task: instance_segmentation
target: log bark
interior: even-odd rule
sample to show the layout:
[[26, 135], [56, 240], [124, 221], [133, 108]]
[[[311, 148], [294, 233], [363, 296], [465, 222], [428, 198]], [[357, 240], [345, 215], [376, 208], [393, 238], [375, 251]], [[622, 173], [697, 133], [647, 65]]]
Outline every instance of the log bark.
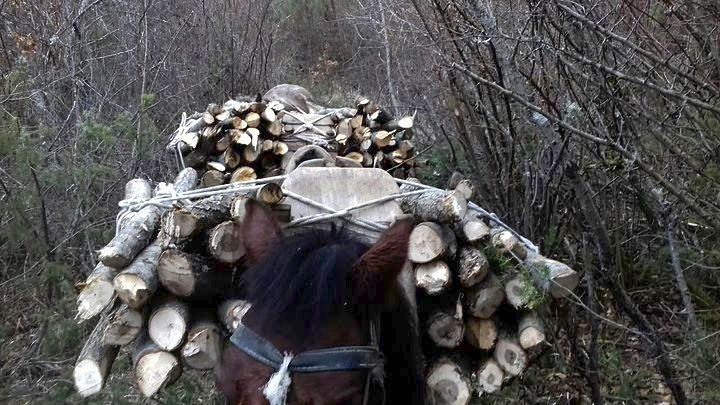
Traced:
[[217, 311], [218, 318], [222, 324], [228, 331], [233, 332], [241, 322], [243, 316], [247, 313], [251, 306], [251, 304], [247, 301], [239, 299], [231, 299], [223, 302], [218, 306]]
[[213, 257], [219, 261], [225, 263], [233, 263], [238, 261], [245, 255], [245, 251], [243, 243], [242, 230], [242, 225], [232, 220], [226, 221], [216, 226], [210, 233], [208, 244], [208, 249]]
[[[133, 200], [134, 201], [141, 202], [150, 199], [153, 191], [151, 186], [147, 180], [138, 178], [130, 180], [126, 183], [125, 188], [124, 200], [129, 201]], [[133, 212], [129, 212], [122, 220], [118, 227], [122, 229], [127, 221], [136, 214]]]
[[466, 291], [465, 300], [468, 310], [473, 316], [486, 319], [492, 316], [503, 301], [505, 297], [504, 288], [500, 280], [492, 273], [487, 276], [485, 280]]
[[140, 311], [133, 309], [124, 303], [116, 307], [109, 315], [109, 319], [107, 327], [103, 330], [103, 343], [107, 345], [119, 345], [123, 346], [129, 344], [137, 337], [144, 325], [144, 314]]
[[491, 242], [494, 247], [499, 249], [504, 252], [516, 256], [519, 260], [524, 260], [527, 256], [527, 250], [524, 244], [517, 239], [511, 232], [503, 228], [491, 228]]
[[416, 287], [422, 289], [427, 295], [438, 295], [443, 293], [450, 287], [452, 280], [450, 268], [443, 260], [437, 260], [432, 262], [417, 265], [415, 268], [415, 283]]
[[525, 261], [525, 263], [531, 274], [533, 281], [538, 290], [555, 298], [561, 298], [570, 294], [577, 286], [579, 282], [579, 274], [563, 263], [545, 257], [540, 255], [530, 254]]
[[171, 211], [166, 217], [164, 221], [163, 228], [164, 232], [171, 237], [174, 242], [184, 240], [198, 233], [203, 230], [208, 229], [230, 218], [230, 205], [237, 194], [224, 194], [222, 195], [216, 195], [196, 201], [184, 208]]
[[507, 336], [503, 336], [498, 339], [495, 348], [494, 357], [499, 366], [510, 376], [517, 376], [523, 373], [527, 366], [527, 357], [525, 352], [519, 344], [517, 339]]
[[410, 236], [408, 250], [408, 258], [415, 263], [427, 263], [434, 260], [445, 257], [451, 257], [455, 255], [457, 247], [454, 233], [446, 226], [431, 222], [424, 222], [417, 225], [413, 230]]
[[119, 346], [109, 345], [104, 344], [102, 340], [103, 333], [108, 324], [108, 317], [102, 316], [99, 321], [88, 338], [77, 360], [73, 373], [74, 382], [77, 391], [81, 396], [86, 397], [97, 393], [101, 390], [110, 371], [113, 363], [119, 351]]
[[[398, 201], [404, 212], [409, 213], [421, 220], [448, 224], [452, 224], [462, 219], [467, 211], [467, 202], [463, 195], [456, 191], [428, 190], [424, 193], [400, 198]], [[403, 184], [400, 188], [400, 193], [421, 189], [408, 184]]]
[[461, 287], [468, 288], [478, 283], [486, 278], [490, 267], [487, 259], [483, 253], [477, 248], [467, 246], [460, 249], [458, 253], [458, 276]]
[[521, 317], [518, 323], [518, 330], [519, 342], [522, 348], [526, 350], [533, 348], [545, 341], [545, 332], [544, 325], [540, 317], [534, 312], [530, 312]]
[[137, 384], [140, 390], [145, 397], [152, 397], [161, 389], [171, 384], [179, 378], [182, 372], [181, 363], [175, 354], [163, 350], [150, 339], [146, 331], [137, 338], [132, 356], [134, 372]]
[[136, 309], [141, 307], [147, 302], [157, 289], [158, 282], [157, 273], [157, 267], [159, 258], [162, 252], [162, 248], [165, 238], [162, 236], [144, 249], [129, 266], [115, 276], [113, 283], [119, 298], [132, 308]]
[[152, 311], [148, 321], [148, 332], [151, 339], [161, 350], [172, 351], [178, 348], [182, 344], [185, 339], [190, 317], [189, 305], [173, 297], [168, 297]]
[[232, 286], [232, 272], [220, 271], [214, 263], [210, 262], [206, 256], [183, 252], [177, 249], [169, 249], [161, 254], [158, 266], [158, 273], [161, 284], [170, 292], [178, 297], [198, 299], [216, 297]]
[[99, 314], [113, 303], [115, 296], [115, 291], [113, 285], [113, 279], [116, 274], [116, 270], [99, 262], [88, 277], [82, 290], [78, 295], [77, 300], [78, 311], [77, 315], [77, 319], [82, 322], [91, 319]]
[[474, 347], [481, 350], [490, 350], [494, 347], [497, 336], [497, 329], [495, 321], [491, 319], [482, 319], [470, 317], [466, 320], [465, 329], [465, 340]]
[[181, 351], [181, 355], [184, 362], [190, 367], [194, 369], [201, 370], [212, 369], [219, 361], [221, 356], [223, 339], [220, 328], [211, 318], [203, 316], [195, 319], [188, 333], [187, 340]]
[[481, 392], [493, 394], [501, 389], [504, 378], [504, 372], [497, 362], [493, 359], [488, 359], [480, 365], [477, 371], [477, 381]]
[[[157, 230], [163, 210], [152, 205], [143, 208], [134, 215], [105, 247], [100, 250], [99, 258], [102, 263], [110, 267], [123, 268], [129, 265], [132, 261], [149, 243]], [[185, 192], [195, 187], [198, 179], [197, 172], [191, 168], [186, 168], [179, 173], [173, 186], [177, 193]]]
[[431, 403], [441, 405], [469, 405], [472, 395], [472, 388], [468, 371], [463, 368], [457, 363], [448, 358], [441, 358], [431, 366], [426, 379], [426, 384], [428, 388]]

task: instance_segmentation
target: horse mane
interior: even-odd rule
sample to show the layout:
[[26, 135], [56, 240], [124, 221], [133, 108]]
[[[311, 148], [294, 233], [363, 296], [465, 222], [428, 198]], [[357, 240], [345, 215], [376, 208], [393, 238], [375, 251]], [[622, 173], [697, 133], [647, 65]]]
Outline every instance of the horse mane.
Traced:
[[345, 230], [334, 227], [330, 230], [308, 229], [280, 239], [270, 251], [265, 259], [250, 268], [243, 274], [242, 283], [246, 288], [247, 299], [253, 303], [253, 310], [263, 322], [262, 326], [271, 330], [285, 328], [292, 325], [294, 337], [304, 340], [318, 332], [320, 327], [332, 316], [343, 310], [350, 297], [348, 282], [348, 276], [356, 261], [368, 250], [369, 246], [353, 239]]
[[279, 333], [291, 327], [293, 337], [302, 341], [310, 339], [332, 317], [341, 312], [350, 310], [359, 318], [369, 319], [380, 314], [381, 326], [380, 347], [387, 359], [385, 391], [387, 395], [387, 403], [403, 403], [420, 404], [424, 403], [423, 357], [414, 307], [410, 303], [400, 287], [388, 292], [390, 302], [383, 308], [359, 309], [351, 305], [352, 295], [349, 284], [350, 274], [359, 258], [370, 249], [368, 245], [359, 241], [344, 229], [333, 226], [330, 230], [308, 229], [280, 238], [263, 261], [247, 269], [242, 278], [247, 298], [253, 305], [253, 309], [264, 329]]

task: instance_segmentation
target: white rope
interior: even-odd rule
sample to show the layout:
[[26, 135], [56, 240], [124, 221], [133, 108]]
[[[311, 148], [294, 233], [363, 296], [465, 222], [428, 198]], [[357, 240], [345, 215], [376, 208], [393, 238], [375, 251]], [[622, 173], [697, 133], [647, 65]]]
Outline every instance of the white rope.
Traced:
[[[353, 217], [354, 212], [371, 206], [402, 198], [421, 194], [432, 191], [445, 191], [435, 187], [400, 179], [394, 179], [397, 183], [410, 185], [420, 189], [390, 195], [371, 200], [339, 210], [334, 209], [323, 204], [283, 188], [283, 194], [288, 197], [317, 208], [325, 212], [294, 219], [287, 227], [294, 227], [319, 223], [341, 218], [357, 226], [373, 231], [380, 232], [388, 228], [389, 223], [380, 223]], [[230, 194], [242, 191], [251, 191], [259, 189], [263, 184], [285, 180], [286, 175], [282, 175], [259, 179], [233, 183], [176, 193], [173, 187], [168, 187], [169, 193], [161, 193], [147, 200], [123, 200], [119, 202], [120, 210], [117, 217], [117, 233], [122, 222], [129, 214], [151, 205], [164, 209], [169, 209], [177, 201], [188, 201], [219, 195]], [[520, 240], [529, 249], [535, 253], [539, 253], [539, 248], [529, 240], [518, 233], [498, 218], [496, 214], [487, 211], [472, 202], [468, 202], [468, 208], [481, 216], [491, 220], [499, 226], [507, 230]]]
[[[330, 138], [320, 128], [315, 125], [320, 120], [333, 115], [333, 112], [318, 116], [310, 121], [307, 121], [304, 116], [299, 116], [291, 111], [283, 110], [281, 111], [301, 122], [302, 124], [294, 130], [292, 134], [283, 135], [287, 138], [293, 138], [321, 146], [328, 147], [335, 134], [335, 130], [332, 129], [333, 133]], [[307, 129], [311, 131], [310, 133], [306, 133]]]
[[289, 353], [285, 353], [283, 361], [278, 370], [278, 371], [271, 375], [262, 392], [271, 405], [285, 405], [287, 396], [291, 382], [291, 375], [289, 369], [289, 365], [293, 358], [293, 355]]

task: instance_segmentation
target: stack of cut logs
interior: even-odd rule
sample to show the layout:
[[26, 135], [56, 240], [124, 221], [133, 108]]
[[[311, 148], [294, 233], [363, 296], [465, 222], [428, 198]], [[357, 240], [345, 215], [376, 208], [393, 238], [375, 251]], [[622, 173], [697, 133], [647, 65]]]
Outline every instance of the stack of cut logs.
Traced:
[[[231, 193], [180, 201], [172, 205], [146, 204], [119, 216], [116, 235], [99, 253], [99, 262], [84, 284], [77, 300], [79, 321], [98, 320], [78, 358], [74, 372], [75, 387], [83, 397], [100, 391], [121, 348], [131, 355], [135, 380], [141, 392], [149, 397], [178, 378], [183, 368], [209, 370], [217, 364], [227, 334], [235, 328], [250, 304], [231, 296], [244, 254], [240, 230], [247, 198], [256, 198], [268, 204], [282, 224], [292, 219], [279, 182], [267, 182], [254, 188], [232, 189]], [[468, 180], [457, 179], [445, 190], [435, 190], [398, 199], [401, 209], [419, 220], [410, 237], [409, 258], [414, 267], [418, 306], [427, 361], [427, 386], [438, 404], [467, 404], [473, 395], [497, 392], [505, 382], [523, 372], [532, 356], [542, 348], [545, 337], [542, 321], [532, 309], [541, 297], [565, 297], [578, 283], [578, 274], [564, 264], [546, 258], [527, 248], [514, 233], [483, 217], [473, 204], [467, 205], [474, 189]], [[190, 192], [195, 188], [211, 186], [190, 166], [179, 173], [172, 184], [160, 183], [153, 188], [146, 180], [134, 179], [126, 184], [124, 201], [141, 202], [151, 198]], [[300, 167], [315, 159], [329, 159], [325, 150], [313, 144], [298, 149], [289, 164]], [[400, 187], [401, 192], [417, 190], [417, 183], [407, 182]], [[371, 132], [370, 142], [375, 142], [378, 131]], [[274, 123], [263, 116], [268, 128]], [[339, 157], [329, 156], [336, 165]], [[363, 123], [369, 117], [362, 113]], [[248, 113], [241, 120], [247, 122]]]
[[[410, 235], [409, 260], [413, 263], [420, 321], [420, 326], [424, 331], [424, 351], [428, 362], [426, 382], [431, 397], [439, 404], [468, 404], [474, 395], [495, 393], [509, 380], [523, 373], [530, 359], [542, 350], [545, 337], [543, 324], [536, 311], [539, 302], [550, 302], [545, 297], [559, 298], [567, 296], [578, 284], [578, 274], [565, 264], [544, 257], [528, 249], [513, 232], [481, 217], [478, 211], [468, 207], [467, 200], [472, 196], [473, 188], [469, 181], [455, 178], [448, 186], [451, 191], [439, 191], [405, 198], [400, 201], [404, 212], [412, 214], [421, 221]], [[403, 184], [401, 191], [411, 191], [417, 188], [410, 184]]]
[[412, 142], [414, 117], [408, 116], [396, 119], [384, 109], [366, 99], [361, 99], [355, 108], [323, 109], [314, 114], [308, 114], [288, 109], [279, 101], [247, 101], [229, 100], [222, 105], [210, 104], [205, 112], [190, 114], [173, 134], [167, 148], [169, 152], [181, 151], [185, 165], [195, 168], [201, 172], [203, 187], [278, 175], [292, 170], [292, 157], [300, 147], [310, 144], [322, 146], [332, 158], [332, 162], [321, 157], [305, 162], [305, 166], [378, 167], [388, 170], [392, 169], [402, 176], [414, 163], [414, 146]]

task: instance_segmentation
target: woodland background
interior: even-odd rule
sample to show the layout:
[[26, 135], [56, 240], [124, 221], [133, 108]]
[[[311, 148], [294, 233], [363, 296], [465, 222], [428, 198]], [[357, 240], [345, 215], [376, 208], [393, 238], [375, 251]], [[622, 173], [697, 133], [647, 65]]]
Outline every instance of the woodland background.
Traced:
[[[182, 115], [237, 94], [256, 94], [282, 82], [304, 85], [326, 106], [350, 106], [359, 95], [378, 100], [399, 114], [417, 111], [418, 141], [427, 165], [421, 172], [423, 181], [441, 186], [456, 167], [476, 183], [477, 202], [539, 244], [546, 255], [560, 258], [583, 273], [577, 296], [545, 313], [553, 345], [529, 372], [495, 397], [483, 397], [478, 403], [686, 403], [720, 402], [720, 37], [720, 3], [714, 0], [267, 0], [82, 0], [0, 0], [0, 351], [0, 403], [137, 403], [141, 398], [122, 375], [130, 368], [126, 354], [119, 359], [104, 394], [82, 401], [73, 391], [71, 369], [89, 328], [74, 321], [76, 284], [95, 263], [95, 251], [111, 238], [123, 183], [136, 176], [167, 181], [176, 169], [161, 149]], [[189, 373], [157, 400], [164, 403], [207, 403], [216, 401], [209, 376]]]

